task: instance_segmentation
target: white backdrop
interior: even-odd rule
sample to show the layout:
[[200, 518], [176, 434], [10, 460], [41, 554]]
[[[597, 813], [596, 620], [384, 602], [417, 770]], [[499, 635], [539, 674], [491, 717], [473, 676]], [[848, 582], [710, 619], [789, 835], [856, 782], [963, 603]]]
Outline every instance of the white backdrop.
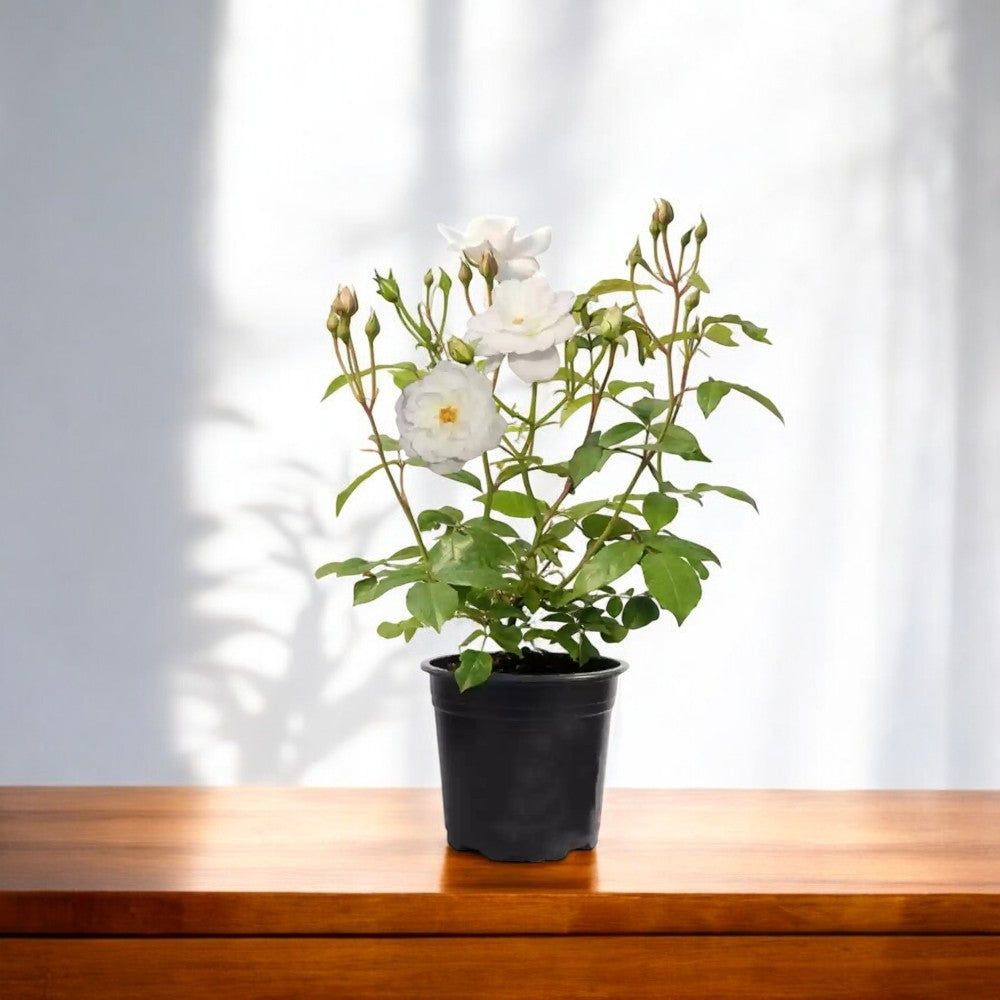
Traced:
[[[746, 347], [720, 358], [712, 371], [758, 387], [782, 405], [788, 426], [729, 399], [699, 432], [716, 481], [741, 485], [759, 499], [762, 515], [721, 499], [683, 524], [724, 559], [688, 624], [647, 629], [616, 649], [634, 666], [622, 680], [610, 759], [610, 784], [659, 786], [982, 787], [1000, 785], [1000, 396], [1000, 293], [994, 272], [1000, 249], [1000, 5], [952, 0], [705, 2], [285, 2], [0, 2], [1, 391], [0, 782], [259, 782], [396, 785], [437, 783], [433, 721], [419, 659], [449, 649], [449, 637], [421, 636], [408, 648], [375, 637], [384, 607], [351, 608], [349, 582], [312, 581], [316, 564], [392, 545], [389, 498], [370, 487], [336, 520], [332, 496], [358, 470], [361, 427], [348, 402], [317, 404], [333, 369], [323, 320], [337, 281], [352, 281], [371, 303], [370, 270], [389, 266], [414, 285], [428, 264], [449, 262], [433, 224], [496, 212], [555, 227], [545, 266], [557, 286], [579, 288], [618, 269], [655, 196], [669, 196], [681, 217], [708, 216], [707, 273], [722, 311], [730, 304], [771, 329], [774, 348]], [[441, 500], [440, 484], [425, 480], [423, 500]]]

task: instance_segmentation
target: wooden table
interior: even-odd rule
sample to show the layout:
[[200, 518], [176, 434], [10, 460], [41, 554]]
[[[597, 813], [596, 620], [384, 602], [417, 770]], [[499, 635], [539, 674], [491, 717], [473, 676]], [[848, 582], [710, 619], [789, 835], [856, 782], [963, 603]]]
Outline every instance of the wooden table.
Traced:
[[437, 790], [78, 788], [0, 788], [0, 996], [5, 1000], [102, 997], [238, 1000], [329, 997], [481, 998], [767, 998], [1000, 998], [1000, 794], [955, 792], [608, 791], [600, 847], [557, 864], [501, 865], [446, 849]]

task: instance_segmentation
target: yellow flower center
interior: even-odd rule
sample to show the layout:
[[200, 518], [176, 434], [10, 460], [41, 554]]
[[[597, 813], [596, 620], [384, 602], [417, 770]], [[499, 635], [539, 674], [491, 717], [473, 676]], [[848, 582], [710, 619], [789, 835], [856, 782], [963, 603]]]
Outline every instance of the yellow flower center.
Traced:
[[521, 325], [524, 323], [525, 319], [523, 316], [519, 316], [512, 319], [512, 325]]
[[446, 424], [455, 423], [458, 418], [458, 411], [454, 406], [448, 405], [439, 409], [439, 422], [442, 424]]

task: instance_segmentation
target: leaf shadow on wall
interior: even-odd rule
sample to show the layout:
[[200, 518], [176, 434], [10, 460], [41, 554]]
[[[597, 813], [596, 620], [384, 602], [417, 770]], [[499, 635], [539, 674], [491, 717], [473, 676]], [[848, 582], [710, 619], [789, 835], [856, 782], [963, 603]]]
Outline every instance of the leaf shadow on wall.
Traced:
[[[288, 462], [274, 468], [266, 500], [244, 504], [227, 516], [202, 516], [191, 519], [190, 551], [220, 542], [236, 525], [255, 539], [251, 556], [240, 565], [229, 559], [221, 570], [191, 570], [186, 582], [192, 599], [173, 681], [180, 752], [190, 760], [194, 780], [211, 782], [296, 784], [310, 781], [310, 771], [377, 721], [400, 691], [392, 666], [407, 657], [407, 650], [386, 653], [374, 664], [360, 664], [350, 653], [361, 645], [364, 627], [350, 607], [350, 581], [314, 579], [316, 540], [324, 539], [323, 550], [337, 547], [315, 498], [332, 497], [328, 478], [304, 463]], [[383, 504], [372, 504], [352, 528], [357, 537], [371, 538], [389, 513]], [[244, 418], [217, 411], [212, 419], [232, 421]], [[285, 610], [271, 615], [268, 603], [280, 603]]]

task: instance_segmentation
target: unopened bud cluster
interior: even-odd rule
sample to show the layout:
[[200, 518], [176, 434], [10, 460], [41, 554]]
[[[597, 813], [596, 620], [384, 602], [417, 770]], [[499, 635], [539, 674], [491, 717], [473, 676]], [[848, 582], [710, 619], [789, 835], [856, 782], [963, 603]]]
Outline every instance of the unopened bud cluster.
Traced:
[[670, 202], [662, 198], [656, 200], [654, 209], [652, 214], [649, 228], [651, 235], [655, 238], [659, 236], [669, 225], [674, 220], [674, 211]]
[[327, 321], [327, 328], [331, 334], [342, 340], [348, 339], [350, 334], [350, 319], [358, 311], [358, 301], [353, 287], [346, 285], [340, 285], [331, 305]]

